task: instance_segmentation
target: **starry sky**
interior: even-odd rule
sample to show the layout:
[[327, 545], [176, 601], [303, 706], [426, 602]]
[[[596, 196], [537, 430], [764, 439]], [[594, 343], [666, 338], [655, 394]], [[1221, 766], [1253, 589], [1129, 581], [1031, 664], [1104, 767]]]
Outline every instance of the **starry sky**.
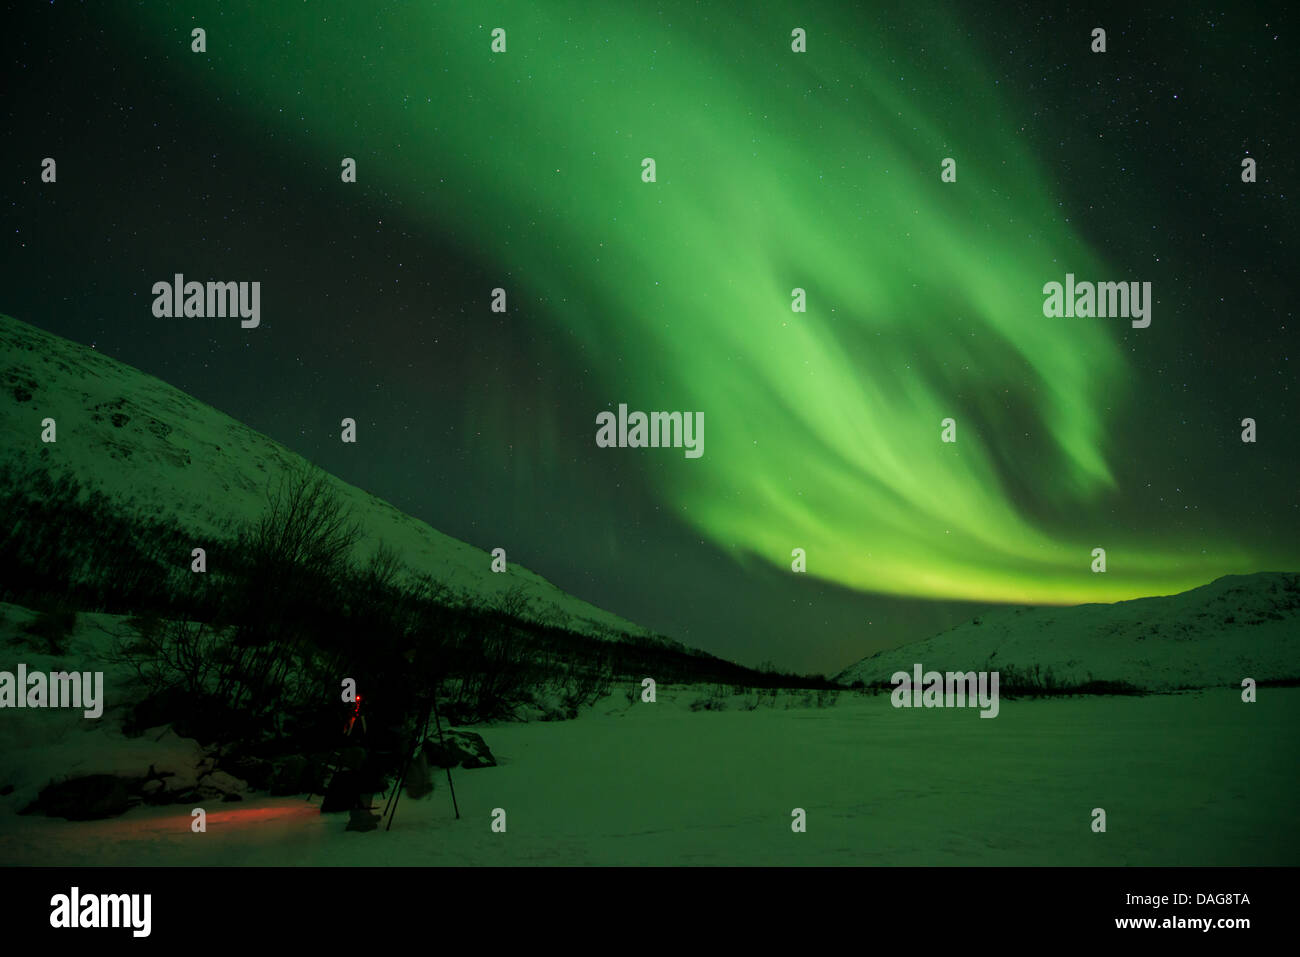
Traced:
[[[1295, 173], [1291, 94], [1296, 36], [1284, 7], [1222, 12], [1197, 4], [1159, 13], [920, 2], [885, 11], [839, 4], [325, 3], [267, 5], [55, 2], [23, 5], [7, 29], [1, 311], [103, 351], [179, 387], [447, 533], [526, 565], [579, 596], [688, 643], [737, 660], [822, 672], [965, 620], [991, 603], [1073, 604], [1179, 592], [1225, 574], [1298, 568], [1297, 417], [1292, 376], [1295, 226], [1286, 191]], [[151, 285], [180, 272], [193, 279], [262, 281], [262, 323], [153, 317]], [[618, 407], [704, 412], [706, 451], [596, 448], [595, 415]], [[1076, 278], [1153, 283], [1152, 321], [1044, 318], [1042, 285]], [[358, 444], [338, 441], [342, 416], [358, 420]], [[39, 182], [44, 156], [57, 158], [58, 184]], [[1240, 182], [1245, 156], [1258, 159], [1258, 183]], [[340, 181], [341, 158], [357, 159], [357, 183]], [[1239, 440], [1245, 416], [1258, 420], [1258, 443]], [[207, 53], [190, 52], [193, 27], [207, 30]], [[957, 420], [957, 442], [940, 442], [940, 420]], [[791, 549], [807, 551], [807, 574], [791, 572]], [[790, 51], [792, 28], [807, 31], [807, 53]], [[1107, 29], [1107, 53], [1089, 50], [1096, 26]], [[1089, 570], [1096, 546], [1107, 549], [1107, 573]], [[940, 181], [943, 158], [956, 159], [957, 182]], [[495, 287], [507, 290], [507, 312], [489, 310]], [[793, 288], [806, 289], [807, 312], [791, 312]], [[492, 28], [506, 29], [506, 52], [491, 51]], [[642, 182], [643, 158], [656, 160], [656, 182]]]

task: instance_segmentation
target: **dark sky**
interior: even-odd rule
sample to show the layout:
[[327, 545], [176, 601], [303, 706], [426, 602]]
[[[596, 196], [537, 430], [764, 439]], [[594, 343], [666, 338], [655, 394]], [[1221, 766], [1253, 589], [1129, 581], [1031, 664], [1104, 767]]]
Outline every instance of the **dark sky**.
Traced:
[[[1067, 16], [1033, 13], [1035, 6], [931, 5], [900, 16], [811, 9], [808, 74], [774, 73], [750, 41], [774, 35], [768, 57], [788, 71], [789, 16], [665, 4], [656, 15], [602, 12], [597, 24], [555, 10], [556, 23], [504, 6], [514, 60], [489, 60], [487, 29], [432, 8], [428, 51], [408, 29], [412, 4], [324, 5], [318, 21], [298, 13], [251, 22], [199, 2], [193, 16], [167, 13], [167, 5], [32, 3], [9, 15], [0, 194], [4, 211], [0, 311], [93, 347], [192, 394], [444, 532], [509, 554], [560, 587], [677, 639], [752, 664], [832, 672], [879, 648], [934, 634], [1021, 587], [1063, 603], [1081, 600], [1054, 567], [1038, 573], [1013, 541], [1034, 534], [1105, 538], [1079, 526], [1086, 517], [1143, 555], [1126, 581], [1121, 560], [1114, 598], [1296, 563], [1297, 421], [1293, 376], [1295, 42], [1290, 16], [1182, 5], [1162, 16], [1073, 7]], [[772, 330], [735, 340], [719, 295], [658, 300], [616, 286], [662, 270], [667, 285], [685, 266], [672, 247], [697, 240], [746, 295], [769, 280], [785, 299], [795, 283], [753, 264], [808, 261], [806, 283], [836, 314], [807, 314], [826, 334], [812, 363], [820, 383], [906, 393], [905, 374], [952, 356], [948, 335], [959, 322], [981, 330], [974, 372], [930, 389], [977, 425], [986, 453], [965, 461], [978, 494], [953, 499], [953, 546], [929, 536], [950, 477], [921, 456], [911, 482], [873, 473], [859, 496], [837, 493], [841, 462], [854, 463], [857, 406], [841, 391], [844, 410], [823, 444], [810, 455], [798, 397], [743, 405], [751, 381], [756, 397], [782, 389], [779, 364], [796, 346], [777, 345]], [[1084, 324], [1078, 347], [1042, 342], [1039, 286], [1075, 267], [1014, 260], [1017, 251], [1079, 249], [1111, 270], [1096, 278], [1152, 280], [1158, 293], [1152, 328], [1130, 332], [1125, 321], [1064, 320]], [[717, 472], [691, 471], [678, 452], [594, 449], [595, 412], [643, 395], [641, 408], [705, 408]], [[949, 264], [958, 292], [928, 291], [896, 339], [891, 311], [867, 316], [849, 307], [872, 281], [882, 299], [916, 287], [911, 278], [873, 264], [910, 236], [903, 204], [894, 213], [876, 203], [914, 201], [918, 218], [954, 217], [925, 254]], [[216, 319], [160, 320], [151, 315], [151, 285], [184, 272], [188, 278], [262, 281], [262, 328]], [[657, 213], [579, 175], [562, 187], [540, 173], [580, 167], [586, 156], [625, 149], [633, 160], [628, 189], [670, 187], [696, 173], [728, 184]], [[665, 146], [661, 183], [639, 182], [639, 159], [654, 150], [593, 122], [589, 141], [583, 111], [621, 112], [620, 82], [602, 80], [602, 56], [637, 68], [650, 127]], [[1041, 443], [1053, 370], [1095, 354], [1087, 394], [1063, 401], [1079, 430], [1060, 440], [1087, 445], [1107, 461], [1109, 486]], [[754, 229], [743, 220], [759, 197], [773, 204], [819, 195], [767, 172], [809, 170], [825, 156], [826, 214]], [[811, 542], [828, 535], [839, 555], [873, 556], [789, 571], [789, 546], [753, 557], [800, 510]], [[970, 304], [1020, 278], [1033, 306], [1001, 349], [1008, 320]], [[875, 157], [921, 155], [926, 186], [879, 184]], [[711, 150], [753, 126], [753, 157], [771, 166], [728, 170]], [[725, 409], [751, 407], [753, 446], [778, 445], [771, 458], [727, 457], [741, 425]], [[953, 150], [965, 207], [942, 207], [937, 161]], [[653, 309], [686, 302], [687, 333], [668, 340]], [[798, 123], [764, 126], [766, 104], [807, 99]], [[971, 265], [983, 235], [972, 217], [1008, 214], [989, 235], [992, 266]], [[939, 600], [926, 585], [926, 568], [951, 583], [967, 569], [961, 600]], [[502, 62], [525, 72], [478, 87], [463, 81]], [[362, 427], [356, 447], [339, 443], [338, 422], [351, 415]], [[1260, 443], [1242, 454], [1241, 417], [1260, 421]], [[875, 215], [870, 246], [844, 209]], [[191, 25], [208, 25], [208, 54], [188, 48]], [[341, 184], [340, 155], [357, 155], [357, 184]], [[510, 289], [509, 312], [487, 310], [488, 290]], [[1106, 26], [1109, 50], [1088, 51], [1093, 26]], [[1258, 157], [1259, 181], [1242, 184], [1239, 163]], [[1182, 566], [1164, 553], [1204, 552], [1204, 565]], [[57, 159], [57, 184], [40, 183], [40, 160]], [[733, 213], [725, 222], [703, 215], [714, 200]]]

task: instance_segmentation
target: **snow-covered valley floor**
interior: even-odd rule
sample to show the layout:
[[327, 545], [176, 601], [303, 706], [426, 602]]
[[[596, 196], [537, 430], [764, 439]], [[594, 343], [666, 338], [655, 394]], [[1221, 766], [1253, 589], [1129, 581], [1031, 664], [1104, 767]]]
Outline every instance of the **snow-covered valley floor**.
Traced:
[[[801, 699], [797, 694], [756, 710], [690, 711], [703, 688], [660, 689], [659, 702], [629, 705], [619, 691], [573, 721], [478, 726], [501, 765], [453, 774], [462, 820], [453, 819], [444, 773], [435, 771], [436, 791], [419, 802], [403, 797], [391, 832], [345, 833], [346, 815], [320, 815], [317, 801], [245, 795], [244, 801], [208, 806], [207, 833], [191, 833], [189, 807], [136, 808], [115, 819], [82, 823], [17, 814], [16, 795], [0, 799], [0, 858], [7, 864], [54, 865], [1067, 865], [1300, 865], [1295, 783], [1300, 749], [1300, 688], [1260, 689], [1258, 703], [1244, 704], [1234, 689], [1142, 697], [1003, 700], [998, 718], [981, 719], [977, 710], [894, 710], [888, 697], [842, 693], [834, 707], [784, 707]], [[790, 830], [794, 808], [807, 811], [807, 833]], [[1106, 833], [1092, 832], [1092, 809], [1106, 809]], [[506, 812], [506, 832], [490, 829], [495, 807]]]

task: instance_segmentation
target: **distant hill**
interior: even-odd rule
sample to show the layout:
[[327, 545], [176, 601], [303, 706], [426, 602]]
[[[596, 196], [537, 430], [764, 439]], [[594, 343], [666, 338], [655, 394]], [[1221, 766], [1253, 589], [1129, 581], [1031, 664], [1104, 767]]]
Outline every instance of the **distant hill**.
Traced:
[[[254, 518], [266, 508], [269, 487], [288, 469], [309, 465], [300, 455], [172, 386], [101, 353], [40, 330], [11, 317], [0, 314], [0, 460], [42, 462], [52, 471], [69, 471], [85, 486], [97, 487], [118, 501], [134, 500], [133, 508], [156, 514], [173, 513], [182, 526], [197, 535], [229, 535], [240, 521]], [[553, 624], [607, 639], [622, 634], [654, 639], [649, 631], [565, 592], [513, 561], [506, 573], [491, 573], [489, 553], [441, 533], [364, 490], [332, 478], [332, 486], [362, 524], [364, 537], [357, 550], [361, 559], [384, 542], [413, 572], [424, 572], [487, 605], [516, 586], [526, 586], [532, 602], [524, 618], [542, 618]], [[41, 443], [41, 423], [47, 416], [57, 421], [57, 443]]]
[[1227, 577], [1177, 595], [1068, 607], [1009, 608], [983, 615], [933, 637], [865, 658], [837, 675], [839, 682], [887, 683], [891, 675], [920, 663], [928, 670], [980, 670], [1052, 668], [1055, 678], [1074, 684], [1089, 681], [1121, 681], [1146, 690], [1238, 685], [1244, 676], [1258, 681], [1300, 678], [1300, 574], [1269, 572]]

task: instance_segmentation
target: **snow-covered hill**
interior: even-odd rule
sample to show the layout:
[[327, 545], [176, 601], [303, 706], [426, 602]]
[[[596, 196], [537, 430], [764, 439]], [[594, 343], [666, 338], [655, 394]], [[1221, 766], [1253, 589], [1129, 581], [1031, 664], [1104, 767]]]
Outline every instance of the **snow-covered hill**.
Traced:
[[1121, 681], [1147, 690], [1238, 685], [1245, 676], [1259, 681], [1300, 677], [1300, 574], [1271, 572], [1227, 577], [1177, 595], [1059, 608], [1010, 608], [983, 615], [936, 636], [872, 655], [844, 670], [837, 678], [842, 682], [887, 683], [893, 673], [922, 664], [926, 670], [1022, 670], [1037, 665], [1064, 682]]
[[[118, 500], [134, 499], [133, 508], [157, 514], [173, 513], [195, 535], [229, 535], [237, 522], [255, 517], [265, 509], [269, 487], [289, 468], [307, 464], [298, 454], [173, 387], [101, 353], [40, 330], [11, 317], [0, 315], [0, 455], [10, 460], [41, 461], [50, 469], [71, 471], [84, 485], [97, 486]], [[540, 616], [576, 630], [607, 637], [617, 632], [649, 637], [647, 630], [558, 589], [542, 577], [511, 561], [508, 573], [491, 573], [489, 553], [443, 534], [364, 490], [333, 478], [333, 486], [361, 523], [366, 537], [357, 547], [362, 559], [382, 542], [395, 549], [411, 571], [425, 572], [484, 603], [521, 584], [533, 598], [527, 616]], [[42, 421], [48, 417], [56, 420], [57, 442], [42, 443]]]

